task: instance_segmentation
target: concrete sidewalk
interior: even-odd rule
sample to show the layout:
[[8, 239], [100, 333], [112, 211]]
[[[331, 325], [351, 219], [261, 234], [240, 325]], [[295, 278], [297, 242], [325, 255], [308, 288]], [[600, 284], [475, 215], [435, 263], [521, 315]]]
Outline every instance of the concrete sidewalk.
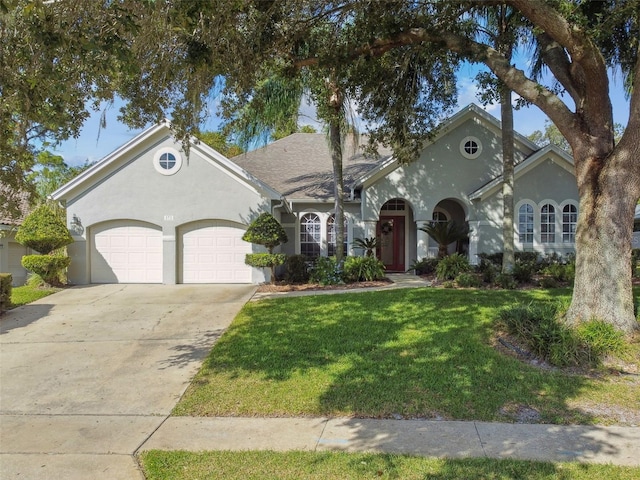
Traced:
[[340, 418], [250, 418], [226, 417], [203, 418], [189, 417], [169, 417], [138, 451], [155, 449], [196, 451], [207, 450], [263, 450], [286, 451], [290, 450], [364, 452], [407, 454], [420, 456], [456, 458], [475, 457], [506, 458], [558, 462], [572, 461], [630, 466], [640, 466], [640, 427], [570, 426], [451, 421], [387, 420]]

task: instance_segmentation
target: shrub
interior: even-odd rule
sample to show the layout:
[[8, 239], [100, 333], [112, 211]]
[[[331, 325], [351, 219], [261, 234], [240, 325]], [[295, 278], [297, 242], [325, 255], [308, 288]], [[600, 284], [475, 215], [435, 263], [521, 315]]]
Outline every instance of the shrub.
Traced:
[[550, 277], [559, 282], [573, 283], [575, 276], [575, 262], [571, 262], [566, 264], [552, 264], [544, 268], [543, 273], [552, 276]]
[[361, 281], [372, 281], [384, 278], [385, 272], [384, 264], [379, 260], [370, 256], [366, 256], [364, 257], [348, 257], [345, 259], [342, 278], [345, 282], [349, 283]]
[[512, 290], [517, 288], [517, 283], [512, 274], [499, 273], [496, 277], [495, 284], [501, 288], [506, 289]]
[[501, 266], [503, 261], [503, 255], [502, 251], [501, 252], [489, 254], [485, 253], [481, 253], [477, 255], [480, 259], [482, 264], [483, 261], [497, 266]]
[[499, 266], [483, 256], [480, 256], [481, 259], [479, 264], [477, 267], [477, 271], [481, 274], [483, 282], [491, 284], [494, 283], [498, 274], [500, 270]]
[[537, 264], [538, 262], [538, 253], [536, 252], [515, 252], [514, 257], [515, 255], [515, 260], [516, 262], [520, 261], [520, 262]]
[[439, 261], [437, 258], [422, 258], [421, 260], [417, 260], [413, 262], [409, 268], [409, 270], [414, 270], [417, 275], [424, 275], [431, 274], [435, 272]]
[[60, 284], [60, 276], [62, 271], [69, 266], [71, 259], [68, 257], [56, 255], [27, 255], [22, 257], [22, 265], [28, 270], [39, 276], [49, 285], [56, 285]]
[[8, 273], [0, 273], [0, 314], [9, 308], [11, 304], [12, 284], [12, 275]]
[[481, 286], [482, 282], [480, 278], [476, 275], [472, 273], [460, 273], [455, 279], [456, 283], [461, 287], [468, 288], [477, 288]]
[[356, 248], [365, 250], [365, 256], [372, 257], [374, 251], [378, 246], [378, 237], [373, 237], [369, 238], [365, 237], [366, 238], [356, 238], [351, 244]]
[[636, 277], [640, 277], [640, 249], [633, 249], [632, 252], [632, 259], [631, 264], [632, 272], [632, 276]]
[[259, 268], [270, 268], [285, 264], [286, 258], [286, 254], [260, 253], [253, 253], [251, 254], [246, 254], [245, 259], [245, 263], [248, 265]]
[[547, 289], [550, 288], [558, 288], [559, 286], [559, 282], [554, 277], [550, 276], [551, 277], [544, 277], [540, 279], [539, 283], [540, 287]]
[[[242, 238], [245, 241], [267, 247], [268, 255], [273, 255], [273, 248], [288, 241], [286, 233], [284, 229], [281, 225], [271, 214], [264, 212], [259, 215], [248, 227]], [[283, 254], [278, 254], [284, 256], [266, 257], [253, 257], [253, 255], [263, 255], [261, 254], [247, 254], [245, 258], [245, 263], [255, 267], [270, 268], [271, 274], [271, 282], [275, 283], [276, 278], [275, 271], [276, 267], [283, 264], [286, 258]]]
[[42, 254], [46, 255], [69, 244], [73, 243], [73, 239], [60, 216], [45, 204], [43, 204], [34, 209], [25, 219], [22, 225], [19, 227], [15, 237], [17, 242]]
[[536, 263], [530, 261], [520, 260], [516, 260], [514, 264], [513, 272], [513, 276], [516, 281], [520, 283], [527, 283], [531, 281], [533, 276], [537, 269]]
[[245, 241], [256, 244], [265, 246], [270, 254], [273, 252], [273, 248], [288, 241], [286, 233], [284, 229], [281, 225], [271, 214], [264, 212], [259, 215], [248, 227], [242, 238]]
[[309, 281], [309, 269], [311, 263], [305, 255], [289, 255], [285, 263], [285, 269], [284, 280], [288, 283], [305, 283]]
[[525, 344], [532, 353], [554, 365], [559, 366], [577, 365], [582, 366], [595, 366], [601, 363], [605, 355], [625, 352], [625, 345], [622, 333], [617, 331], [612, 325], [601, 321], [593, 321], [587, 322], [574, 329], [566, 325], [561, 319], [566, 310], [566, 305], [547, 302], [503, 308], [500, 312], [500, 323], [512, 334]]
[[440, 260], [436, 268], [436, 275], [439, 280], [453, 280], [461, 273], [470, 271], [471, 268], [467, 257], [457, 253], [455, 253]]
[[577, 332], [578, 336], [582, 343], [587, 347], [588, 361], [592, 364], [598, 364], [605, 356], [613, 354], [622, 354], [626, 349], [626, 345], [624, 339], [624, 334], [609, 323], [599, 320], [592, 320], [578, 325]]
[[310, 277], [309, 281], [312, 283], [317, 283], [323, 285], [333, 285], [343, 283], [341, 272], [337, 263], [335, 257], [317, 257], [310, 271]]

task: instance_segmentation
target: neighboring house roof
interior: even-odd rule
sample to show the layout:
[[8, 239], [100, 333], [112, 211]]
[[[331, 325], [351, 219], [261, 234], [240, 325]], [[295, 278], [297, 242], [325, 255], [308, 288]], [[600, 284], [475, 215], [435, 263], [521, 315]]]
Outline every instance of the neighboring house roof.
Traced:
[[8, 212], [5, 205], [3, 205], [0, 210], [0, 225], [13, 226], [17, 226], [21, 224], [28, 213], [30, 209], [29, 194], [23, 191], [16, 192], [7, 185], [0, 183], [0, 196], [8, 198], [13, 200], [19, 211], [17, 212]]
[[[85, 190], [109, 175], [126, 161], [130, 160], [130, 154], [137, 148], [154, 137], [161, 135], [173, 135], [168, 120], [147, 129], [122, 146], [99, 161], [81, 174], [70, 181], [51, 194], [51, 198], [55, 200], [71, 198], [76, 194]], [[233, 175], [265, 193], [269, 197], [276, 200], [280, 199], [281, 195], [259, 179], [250, 174], [215, 150], [194, 137], [190, 139], [190, 149], [202, 152], [204, 159], [212, 163], [216, 163]]]
[[[232, 158], [234, 162], [278, 191], [290, 201], [326, 201], [333, 198], [333, 172], [330, 149], [327, 136], [323, 134], [295, 133], [268, 145]], [[367, 158], [353, 141], [347, 141], [343, 149], [343, 171], [345, 192], [349, 192], [356, 179], [362, 176], [390, 158], [391, 152], [385, 149], [379, 149], [380, 156], [376, 158]], [[364, 145], [367, 140], [362, 138], [359, 145]]]

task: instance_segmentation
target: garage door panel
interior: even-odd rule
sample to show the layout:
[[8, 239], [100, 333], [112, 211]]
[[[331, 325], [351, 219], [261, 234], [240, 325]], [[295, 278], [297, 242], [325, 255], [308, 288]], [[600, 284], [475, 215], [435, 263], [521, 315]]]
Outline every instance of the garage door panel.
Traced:
[[231, 227], [220, 221], [208, 221], [192, 225], [189, 230], [183, 232], [182, 239], [182, 283], [251, 283], [252, 269], [244, 263], [245, 255], [251, 252], [251, 244], [240, 239], [245, 231], [239, 227]]
[[119, 221], [107, 224], [97, 228], [92, 234], [91, 269], [91, 283], [162, 283], [162, 233], [159, 228], [138, 222], [130, 221]]

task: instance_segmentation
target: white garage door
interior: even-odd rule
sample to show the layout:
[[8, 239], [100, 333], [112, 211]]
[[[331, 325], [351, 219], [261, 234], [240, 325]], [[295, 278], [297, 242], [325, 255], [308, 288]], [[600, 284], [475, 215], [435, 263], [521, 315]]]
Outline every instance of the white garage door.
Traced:
[[251, 244], [242, 240], [242, 236], [245, 230], [230, 222], [220, 221], [202, 221], [191, 225], [182, 231], [182, 283], [251, 283], [252, 268], [245, 264], [245, 255], [251, 252]]
[[162, 233], [159, 228], [142, 222], [126, 221], [117, 221], [102, 225], [92, 230], [91, 241], [91, 283], [162, 283]]

